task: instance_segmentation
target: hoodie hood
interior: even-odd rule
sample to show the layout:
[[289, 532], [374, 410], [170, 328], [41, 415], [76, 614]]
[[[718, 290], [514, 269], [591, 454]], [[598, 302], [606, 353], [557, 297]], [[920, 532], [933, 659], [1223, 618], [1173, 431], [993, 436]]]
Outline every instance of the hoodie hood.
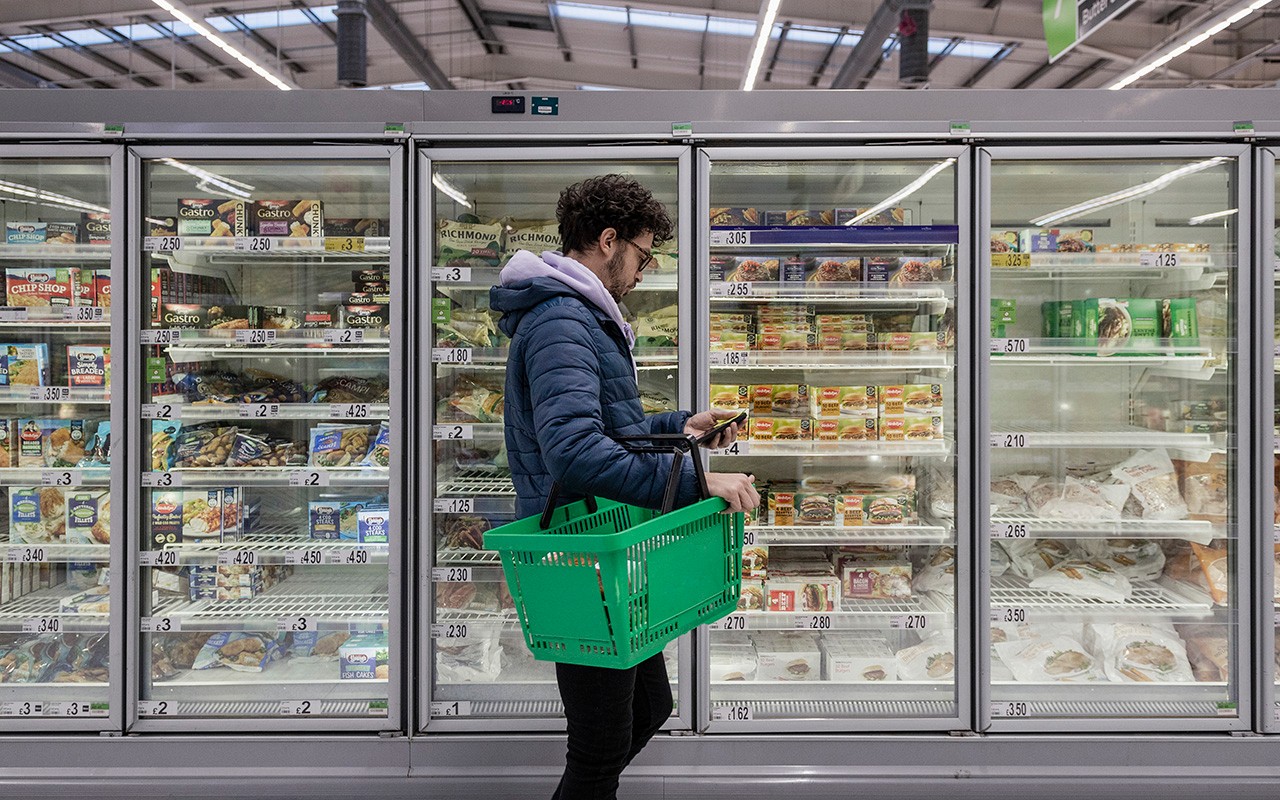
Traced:
[[501, 271], [499, 278], [500, 286], [491, 289], [490, 307], [504, 314], [498, 326], [507, 337], [513, 336], [524, 314], [551, 297], [571, 295], [584, 299], [617, 324], [626, 339], [629, 349], [634, 348], [635, 336], [631, 327], [623, 318], [620, 308], [608, 292], [598, 276], [580, 262], [553, 251], [544, 251], [540, 257], [530, 251], [518, 250]]

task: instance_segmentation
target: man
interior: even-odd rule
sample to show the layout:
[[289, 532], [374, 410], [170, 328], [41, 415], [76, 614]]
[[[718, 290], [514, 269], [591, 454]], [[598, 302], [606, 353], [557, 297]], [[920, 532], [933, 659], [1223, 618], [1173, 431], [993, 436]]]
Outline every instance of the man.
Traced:
[[[500, 275], [500, 286], [491, 289], [490, 307], [503, 313], [499, 328], [511, 338], [504, 403], [505, 437], [517, 498], [517, 517], [540, 514], [553, 482], [560, 481], [562, 503], [589, 495], [659, 509], [674, 455], [632, 454], [610, 437], [651, 433], [704, 433], [733, 412], [677, 412], [644, 417], [631, 350], [635, 338], [617, 303], [643, 280], [643, 271], [654, 263], [651, 249], [672, 237], [673, 225], [664, 208], [640, 183], [620, 175], [605, 175], [577, 183], [563, 191], [556, 208], [563, 253], [517, 251]], [[615, 798], [620, 774], [670, 716], [673, 698], [661, 653], [626, 671], [557, 663], [557, 678], [569, 728], [566, 768], [554, 798], [564, 800]], [[759, 498], [748, 475], [709, 472], [705, 477], [711, 494], [726, 499], [732, 513], [758, 506]], [[699, 496], [692, 460], [684, 456], [677, 504], [693, 503]], [[725, 446], [737, 436], [737, 425], [730, 426], [711, 446]]]

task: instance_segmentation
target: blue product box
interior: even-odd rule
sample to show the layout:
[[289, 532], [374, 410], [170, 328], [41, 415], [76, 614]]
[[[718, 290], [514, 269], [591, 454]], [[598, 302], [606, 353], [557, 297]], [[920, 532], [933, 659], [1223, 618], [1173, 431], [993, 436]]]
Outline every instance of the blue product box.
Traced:
[[357, 538], [360, 543], [388, 543], [389, 518], [389, 506], [381, 505], [377, 506], [369, 505], [359, 510], [357, 514]]

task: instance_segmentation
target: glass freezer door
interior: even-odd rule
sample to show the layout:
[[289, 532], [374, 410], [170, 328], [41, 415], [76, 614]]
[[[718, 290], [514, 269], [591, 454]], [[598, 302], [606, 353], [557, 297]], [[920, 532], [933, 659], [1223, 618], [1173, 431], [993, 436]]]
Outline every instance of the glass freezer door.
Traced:
[[134, 302], [137, 406], [139, 685], [137, 712], [142, 725], [207, 730], [282, 728], [398, 730], [399, 669], [405, 662], [398, 638], [400, 474], [406, 439], [401, 401], [404, 277], [399, 245], [403, 164], [398, 147], [323, 148], [304, 160], [293, 150], [232, 148], [137, 151]]
[[122, 448], [113, 447], [110, 431], [125, 393], [112, 378], [112, 331], [120, 331], [121, 317], [113, 314], [110, 298], [123, 251], [112, 234], [112, 211], [118, 213], [124, 149], [112, 147], [65, 148], [8, 146], [0, 163], [0, 214], [6, 231], [0, 254], [4, 283], [0, 312], [0, 492], [5, 511], [0, 527], [0, 732], [118, 729], [123, 721], [116, 698], [122, 668], [120, 627], [122, 587], [119, 571], [122, 529], [112, 538], [111, 507], [121, 508]]
[[[1276, 408], [1277, 387], [1280, 383], [1280, 318], [1276, 317], [1276, 299], [1280, 292], [1280, 207], [1277, 203], [1280, 176], [1276, 169], [1276, 149], [1268, 148], [1257, 151], [1258, 198], [1256, 250], [1259, 266], [1258, 295], [1263, 313], [1261, 323], [1273, 332], [1273, 347], [1259, 347], [1260, 377], [1259, 394], [1261, 402], [1258, 430], [1259, 449], [1255, 463], [1259, 464], [1258, 537], [1260, 573], [1258, 626], [1260, 642], [1255, 659], [1259, 666], [1262, 703], [1258, 713], [1261, 730], [1280, 733], [1280, 695], [1276, 691], [1280, 683], [1280, 635], [1280, 582], [1280, 515], [1280, 430], [1280, 411]], [[1268, 428], [1263, 415], [1272, 410], [1272, 425]]]
[[[680, 289], [685, 277], [680, 254], [688, 242], [688, 149], [684, 147], [425, 151], [420, 169], [422, 208], [420, 252], [424, 255], [421, 307], [432, 315], [419, 350], [428, 359], [418, 391], [433, 425], [420, 450], [421, 498], [432, 503], [421, 549], [420, 594], [425, 604], [422, 633], [424, 674], [422, 721], [434, 730], [564, 728], [553, 662], [535, 660], [526, 646], [496, 552], [483, 549], [483, 532], [515, 519], [515, 498], [504, 441], [503, 398], [508, 338], [496, 327], [500, 316], [489, 309], [489, 290], [514, 252], [561, 250], [555, 208], [562, 189], [585, 178], [612, 173], [627, 174], [645, 185], [666, 208], [676, 227], [675, 238], [655, 248], [656, 265], [646, 268], [638, 286], [622, 300], [623, 315], [636, 331], [635, 359], [640, 393], [646, 414], [688, 408], [691, 393], [680, 353], [690, 353]], [[676, 708], [671, 725], [690, 726], [688, 681], [690, 648], [686, 636], [665, 650]]]
[[818, 148], [784, 157], [778, 150], [707, 150], [699, 221], [704, 236], [698, 275], [706, 312], [699, 320], [708, 362], [698, 389], [713, 407], [748, 411], [747, 434], [726, 450], [710, 453], [710, 470], [754, 474], [762, 503], [746, 520], [740, 610], [704, 631], [701, 655], [711, 730], [893, 730], [961, 728], [967, 706], [958, 689], [967, 683], [968, 546], [961, 535], [967, 479], [960, 454], [967, 445], [967, 327], [969, 161], [963, 148], [897, 148], [889, 152]]
[[1248, 726], [1247, 606], [1248, 542], [1237, 521], [1247, 511], [1239, 473], [1249, 413], [1243, 382], [1239, 276], [1250, 274], [1240, 227], [1248, 228], [1247, 173], [1240, 174], [1241, 147], [1086, 150], [991, 150], [980, 247], [983, 259], [990, 347], [986, 362], [989, 446], [979, 525], [989, 555], [982, 583], [988, 613], [979, 654], [987, 669], [990, 729], [1083, 730], [1235, 729]]

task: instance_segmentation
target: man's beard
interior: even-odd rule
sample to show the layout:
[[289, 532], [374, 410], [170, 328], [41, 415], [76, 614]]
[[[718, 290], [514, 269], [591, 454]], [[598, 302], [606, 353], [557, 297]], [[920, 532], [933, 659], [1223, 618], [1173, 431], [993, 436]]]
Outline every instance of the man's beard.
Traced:
[[630, 287], [625, 285], [623, 261], [623, 252], [619, 251], [604, 264], [604, 270], [606, 275], [605, 288], [613, 299], [617, 302], [621, 302], [623, 296]]

